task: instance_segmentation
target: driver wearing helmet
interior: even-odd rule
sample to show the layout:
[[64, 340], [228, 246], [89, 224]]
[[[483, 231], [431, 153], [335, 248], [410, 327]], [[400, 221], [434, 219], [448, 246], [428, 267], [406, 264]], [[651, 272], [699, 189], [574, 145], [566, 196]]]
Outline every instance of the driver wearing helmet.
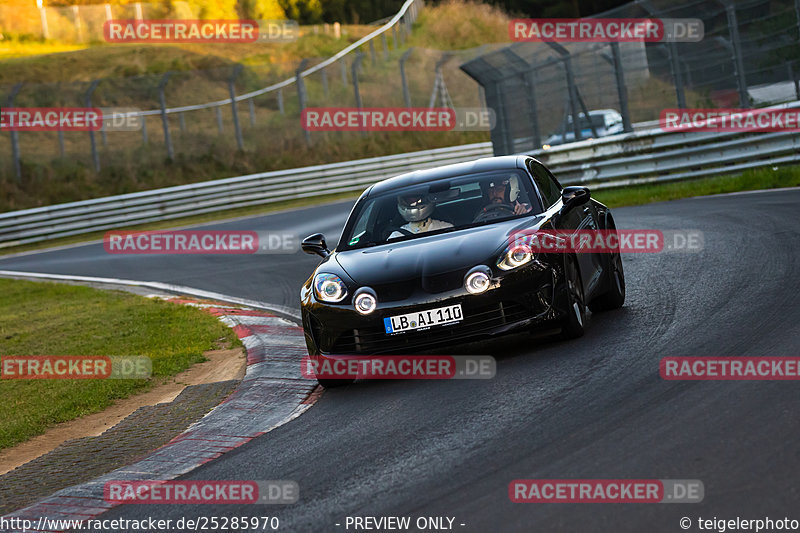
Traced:
[[443, 229], [454, 227], [451, 223], [434, 219], [430, 215], [434, 212], [435, 204], [428, 194], [420, 193], [410, 193], [398, 196], [397, 201], [399, 214], [408, 222], [390, 235], [389, 239]]
[[510, 211], [512, 208], [515, 215], [519, 215], [527, 213], [532, 210], [532, 206], [526, 203], [522, 203], [518, 201], [520, 193], [519, 179], [517, 176], [511, 175], [512, 176], [492, 178], [488, 183], [483, 186], [485, 196], [487, 203], [478, 213], [476, 216], [497, 209], [492, 206], [501, 205], [508, 206]]

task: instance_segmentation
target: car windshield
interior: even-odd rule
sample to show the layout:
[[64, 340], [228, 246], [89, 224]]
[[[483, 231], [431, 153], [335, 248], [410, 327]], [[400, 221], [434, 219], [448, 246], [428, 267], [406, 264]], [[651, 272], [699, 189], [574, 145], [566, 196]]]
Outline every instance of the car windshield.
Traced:
[[541, 213], [542, 209], [533, 188], [531, 180], [524, 171], [517, 169], [506, 170], [449, 178], [395, 190], [359, 202], [347, 223], [339, 246], [340, 250], [359, 248], [392, 242], [414, 239], [433, 234], [458, 230]]
[[[580, 129], [590, 129], [592, 125], [596, 128], [605, 128], [605, 115], [601, 114], [595, 114], [597, 115], [590, 114], [591, 125], [584, 115], [580, 114], [579, 117], [578, 125]], [[572, 118], [573, 117], [569, 116], [564, 126], [561, 127], [565, 127], [572, 128]]]

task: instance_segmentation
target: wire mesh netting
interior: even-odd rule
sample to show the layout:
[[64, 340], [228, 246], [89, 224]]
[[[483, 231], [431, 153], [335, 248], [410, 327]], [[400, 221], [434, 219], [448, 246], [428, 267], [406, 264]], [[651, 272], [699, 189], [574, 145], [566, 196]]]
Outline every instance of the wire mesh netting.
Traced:
[[[704, 26], [704, 38], [698, 42], [572, 43], [561, 43], [562, 50], [543, 42], [518, 42], [466, 63], [461, 68], [485, 87], [488, 105], [497, 111], [498, 127], [491, 133], [496, 155], [538, 149], [544, 144], [564, 142], [564, 131], [570, 127], [573, 104], [578, 112], [606, 109], [621, 111], [633, 126], [658, 119], [660, 111], [669, 108], [691, 108], [754, 107], [800, 99], [800, 89], [796, 80], [800, 73], [800, 52], [798, 34], [800, 16], [791, 0], [752, 0], [732, 2], [713, 0], [675, 2], [667, 0], [640, 0], [601, 14], [597, 18], [624, 18], [701, 19]], [[613, 46], [618, 46], [620, 61], [618, 73], [615, 66]]]

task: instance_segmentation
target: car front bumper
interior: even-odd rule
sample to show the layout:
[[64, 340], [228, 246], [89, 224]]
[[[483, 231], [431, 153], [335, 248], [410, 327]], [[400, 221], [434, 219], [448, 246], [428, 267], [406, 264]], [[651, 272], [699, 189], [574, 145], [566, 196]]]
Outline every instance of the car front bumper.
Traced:
[[[310, 291], [306, 291], [303, 303], [303, 323], [308, 351], [311, 356], [344, 357], [351, 355], [394, 354], [412, 355], [416, 352], [460, 342], [509, 333], [540, 324], [551, 322], [562, 316], [566, 309], [563, 279], [560, 268], [536, 262], [493, 279], [492, 287], [483, 294], [471, 295], [463, 289], [440, 294], [419, 294], [405, 301], [380, 303], [375, 312], [366, 316], [359, 315], [350, 305], [327, 305], [316, 301]], [[384, 327], [383, 318], [447, 306], [461, 304], [464, 319], [456, 324], [433, 326], [426, 329], [387, 334]]]

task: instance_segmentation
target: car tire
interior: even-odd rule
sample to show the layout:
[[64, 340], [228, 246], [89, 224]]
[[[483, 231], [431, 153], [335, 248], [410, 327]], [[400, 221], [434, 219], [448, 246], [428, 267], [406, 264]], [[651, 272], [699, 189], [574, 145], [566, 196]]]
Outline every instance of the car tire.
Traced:
[[621, 256], [620, 251], [610, 254], [606, 270], [607, 280], [609, 291], [593, 299], [589, 306], [592, 312], [599, 312], [621, 308], [624, 303], [626, 295], [625, 280]]
[[356, 380], [353, 379], [317, 379], [318, 383], [326, 389], [344, 386], [351, 384]]
[[572, 339], [582, 337], [585, 331], [586, 308], [581, 281], [576, 259], [569, 255], [565, 262], [565, 285], [567, 306], [566, 313], [561, 325], [561, 337], [564, 339]]

